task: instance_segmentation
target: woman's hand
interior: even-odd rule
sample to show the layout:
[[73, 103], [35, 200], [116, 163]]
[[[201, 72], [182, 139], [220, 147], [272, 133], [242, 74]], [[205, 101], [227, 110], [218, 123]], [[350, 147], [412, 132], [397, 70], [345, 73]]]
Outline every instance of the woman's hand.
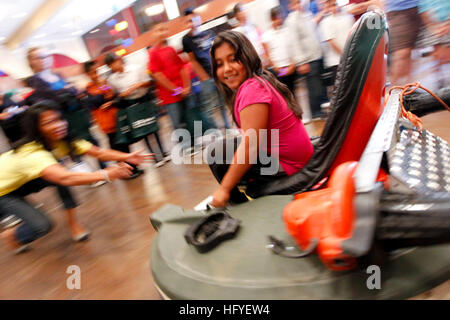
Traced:
[[119, 164], [115, 166], [111, 166], [104, 169], [107, 173], [109, 178], [111, 181], [117, 179], [124, 179], [130, 177], [132, 173], [133, 168], [129, 165], [125, 163], [119, 163]]
[[138, 165], [147, 160], [148, 161], [153, 160], [154, 158], [154, 154], [139, 154], [144, 150], [138, 150], [138, 151], [131, 153], [128, 154], [124, 157], [124, 161], [131, 164], [136, 165]]
[[1, 113], [0, 114], [0, 120], [5, 120], [12, 116], [12, 114], [7, 112], [3, 112]]
[[227, 203], [230, 198], [230, 192], [221, 186], [213, 193], [213, 199], [211, 203], [212, 206], [217, 208], [221, 208], [225, 207]]
[[181, 93], [183, 97], [188, 97], [191, 93], [191, 86], [183, 88]]
[[309, 63], [305, 63], [307, 64], [300, 65], [297, 69], [297, 72], [300, 74], [308, 74], [311, 70]]

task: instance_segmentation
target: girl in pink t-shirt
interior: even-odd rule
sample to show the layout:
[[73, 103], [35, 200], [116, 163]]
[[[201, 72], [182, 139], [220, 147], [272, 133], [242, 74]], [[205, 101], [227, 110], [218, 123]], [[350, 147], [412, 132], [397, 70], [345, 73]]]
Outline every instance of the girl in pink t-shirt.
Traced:
[[[232, 148], [227, 146], [231, 141], [227, 140], [221, 141], [212, 146], [213, 153], [209, 152], [209, 156], [216, 156], [214, 163], [209, 162], [212, 171], [221, 186], [213, 193], [212, 207], [224, 207], [228, 201], [235, 202], [241, 202], [246, 200], [245, 196], [239, 192], [237, 186], [244, 180], [255, 183], [264, 183], [288, 175], [292, 175], [299, 171], [309, 160], [313, 153], [313, 148], [307, 133], [301, 121], [301, 110], [292, 94], [286, 86], [282, 84], [269, 72], [262, 69], [261, 61], [251, 43], [243, 34], [233, 31], [224, 31], [217, 36], [211, 48], [212, 73], [218, 87], [224, 96], [228, 106], [232, 106], [232, 114], [235, 121], [242, 132], [242, 137], [237, 140], [231, 142], [235, 151], [232, 159], [227, 153], [223, 152], [228, 158], [217, 160], [218, 150], [225, 151]], [[264, 167], [267, 163], [267, 159], [262, 156], [267, 153], [270, 157], [270, 167]], [[273, 170], [273, 162], [277, 163], [277, 170]], [[220, 164], [221, 160], [225, 160], [225, 164]], [[223, 144], [222, 150], [218, 144]]]

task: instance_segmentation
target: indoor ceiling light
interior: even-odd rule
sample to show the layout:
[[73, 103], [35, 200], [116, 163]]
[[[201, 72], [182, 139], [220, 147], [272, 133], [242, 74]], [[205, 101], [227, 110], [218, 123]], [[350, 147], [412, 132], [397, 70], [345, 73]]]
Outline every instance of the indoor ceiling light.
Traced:
[[117, 51], [115, 51], [115, 53], [118, 57], [119, 56], [125, 55], [127, 52], [125, 49], [121, 49]]
[[180, 16], [180, 14], [177, 2], [176, 0], [163, 0], [163, 3], [169, 20], [175, 19], [176, 18]]
[[120, 22], [115, 25], [115, 30], [118, 32], [122, 31], [128, 28], [128, 22], [125, 20]]
[[152, 16], [157, 15], [163, 13], [165, 9], [164, 5], [160, 3], [149, 7], [145, 9], [145, 12], [147, 16]]
[[12, 15], [12, 18], [16, 19], [19, 18], [25, 17], [27, 14], [27, 12], [20, 12], [22, 13], [18, 13], [14, 15]]
[[89, 32], [92, 34], [97, 32], [101, 29], [98, 28], [96, 29], [95, 29]]

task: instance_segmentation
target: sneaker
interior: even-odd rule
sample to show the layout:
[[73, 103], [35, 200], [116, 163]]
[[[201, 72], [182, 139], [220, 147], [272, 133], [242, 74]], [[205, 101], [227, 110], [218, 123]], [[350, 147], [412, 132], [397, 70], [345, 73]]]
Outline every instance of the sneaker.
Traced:
[[105, 182], [107, 181], [101, 180], [103, 181], [99, 181], [91, 184], [89, 185], [93, 188], [96, 188], [101, 186], [107, 183]]
[[183, 153], [184, 156], [192, 157], [201, 152], [200, 151], [198, 148], [192, 147], [188, 147], [190, 148], [185, 149]]
[[138, 169], [134, 171], [130, 177], [126, 178], [125, 179], [125, 180], [129, 180], [134, 179], [138, 177], [144, 173], [144, 170]]
[[168, 162], [163, 159], [161, 160], [156, 162], [154, 166], [156, 168], [158, 168], [162, 166]]
[[321, 105], [321, 109], [324, 110], [324, 109], [326, 110], [330, 108], [331, 106], [331, 102], [325, 102], [327, 103], [322, 103]]
[[25, 244], [14, 250], [14, 254], [17, 255], [22, 254], [20, 253], [24, 253], [30, 250], [30, 246], [26, 244]]
[[83, 242], [89, 240], [90, 235], [90, 231], [84, 231], [76, 235], [72, 235], [72, 240], [75, 242]]
[[171, 154], [167, 152], [163, 154], [165, 155], [164, 156], [163, 160], [167, 162], [171, 161]]
[[16, 216], [11, 215], [7, 217], [0, 221], [0, 226], [2, 229], [6, 229], [11, 228], [21, 223], [22, 221], [22, 219], [16, 217]]

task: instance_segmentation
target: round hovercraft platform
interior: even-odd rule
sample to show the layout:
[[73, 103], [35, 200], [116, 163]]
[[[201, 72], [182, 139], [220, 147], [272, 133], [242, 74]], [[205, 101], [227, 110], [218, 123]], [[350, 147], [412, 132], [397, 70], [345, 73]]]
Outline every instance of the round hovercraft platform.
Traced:
[[293, 299], [402, 299], [409, 298], [431, 289], [450, 278], [450, 245], [444, 245], [407, 249], [391, 253], [387, 262], [381, 268], [381, 289], [368, 289], [367, 282], [372, 274], [360, 269], [346, 272], [336, 272], [326, 269], [315, 254], [301, 259], [291, 259], [275, 255], [267, 247], [270, 234], [296, 247], [286, 232], [282, 218], [283, 208], [292, 200], [292, 196], [268, 196], [230, 208], [227, 212], [241, 221], [240, 229], [235, 238], [223, 242], [207, 253], [199, 253], [194, 247], [187, 244], [184, 238], [184, 233], [189, 225], [206, 215], [206, 212], [186, 211], [176, 206], [168, 205], [151, 215], [151, 221], [158, 233], [152, 242], [151, 257], [151, 269], [155, 283], [167, 299], [200, 299], [205, 300], [220, 299], [254, 299], [258, 300]]

